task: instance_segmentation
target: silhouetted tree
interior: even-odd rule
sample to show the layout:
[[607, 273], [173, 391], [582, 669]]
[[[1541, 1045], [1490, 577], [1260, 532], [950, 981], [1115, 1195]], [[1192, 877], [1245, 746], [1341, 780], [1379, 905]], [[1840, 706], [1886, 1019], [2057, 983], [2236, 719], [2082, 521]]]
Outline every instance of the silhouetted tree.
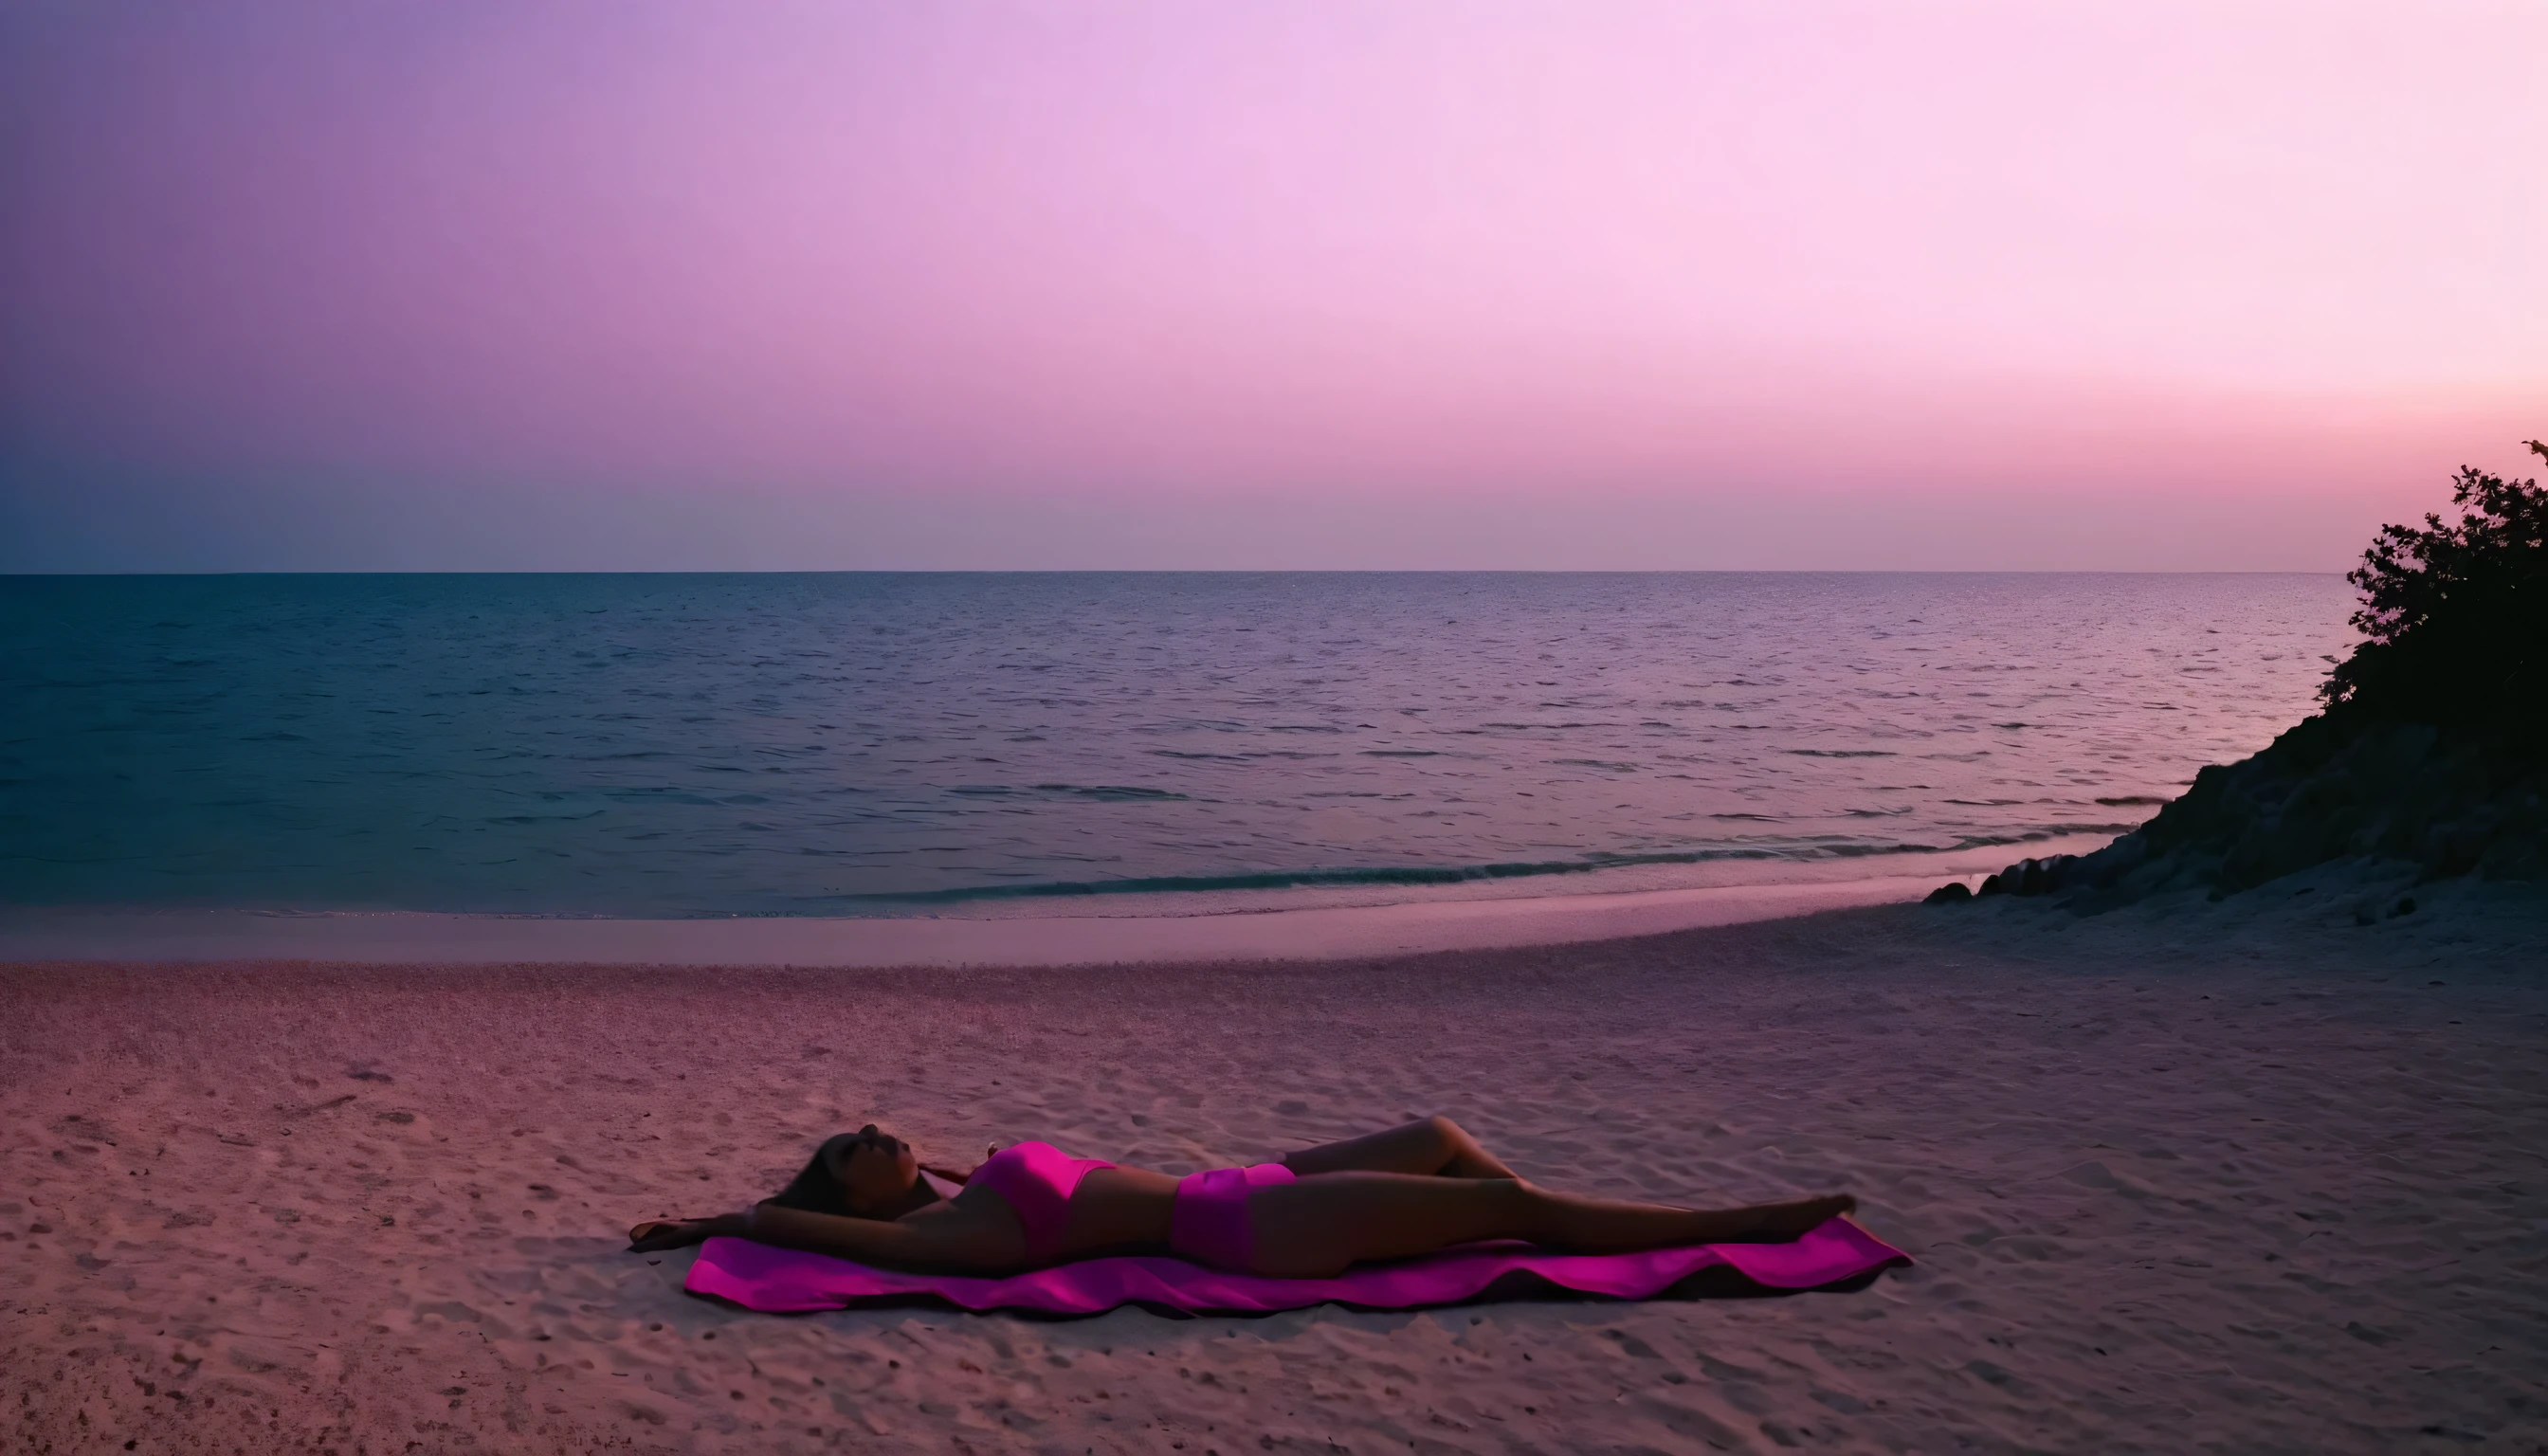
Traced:
[[[2327, 706], [2375, 717], [2450, 725], [2502, 720], [2541, 728], [2536, 746], [2548, 752], [2548, 493], [2535, 480], [2515, 481], [2464, 467], [2455, 480], [2454, 500], [2463, 517], [2452, 525], [2429, 513], [2422, 528], [2386, 524], [2347, 580], [2361, 590], [2364, 603], [2350, 621], [2367, 639], [2331, 673], [2320, 691]], [[2548, 444], [2532, 439], [2527, 448], [2548, 460]]]

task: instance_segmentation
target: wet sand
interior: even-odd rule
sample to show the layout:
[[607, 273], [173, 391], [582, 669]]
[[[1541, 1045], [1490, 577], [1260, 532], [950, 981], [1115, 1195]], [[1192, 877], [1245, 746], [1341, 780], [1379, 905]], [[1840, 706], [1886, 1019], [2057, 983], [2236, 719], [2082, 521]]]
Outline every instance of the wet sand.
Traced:
[[[2354, 923], [2379, 886], [2331, 878], [2215, 905], [2154, 905], [2083, 921], [2033, 903], [1880, 907], [1590, 944], [1359, 960], [1023, 969], [816, 970], [531, 965], [21, 964], [0, 968], [0, 1355], [20, 1396], [0, 1412], [0, 1446], [31, 1451], [1103, 1451], [1933, 1450], [2539, 1451], [2548, 1437], [2548, 917], [2538, 900], [2463, 887], [2420, 891], [2414, 914]], [[1172, 1320], [1137, 1311], [1060, 1323], [898, 1310], [784, 1319], [742, 1314], [681, 1293], [686, 1257], [623, 1255], [619, 1231], [642, 1216], [726, 1210], [776, 1187], [824, 1132], [877, 1119], [951, 1161], [1023, 1137], [1174, 1171], [1256, 1157], [1433, 1111], [1451, 1112], [1534, 1179], [1597, 1192], [1711, 1203], [1853, 1189], [1868, 1226], [1920, 1261], [1860, 1292], [1751, 1301], [1502, 1305], [1402, 1316], [1320, 1310], [1256, 1320]]]
[[[1599, 941], [1800, 915], [1828, 909], [1915, 901], [1952, 873], [1519, 897], [1430, 895], [1387, 903], [1290, 907], [1278, 896], [1233, 896], [1244, 908], [1165, 909], [1166, 898], [1023, 914], [876, 917], [581, 918], [383, 912], [136, 911], [22, 909], [0, 911], [0, 961], [98, 960], [188, 962], [291, 959], [386, 964], [673, 964], [711, 967], [815, 965], [828, 967], [1011, 966], [1345, 958]], [[1956, 871], [1969, 884], [2000, 865], [1970, 855]]]

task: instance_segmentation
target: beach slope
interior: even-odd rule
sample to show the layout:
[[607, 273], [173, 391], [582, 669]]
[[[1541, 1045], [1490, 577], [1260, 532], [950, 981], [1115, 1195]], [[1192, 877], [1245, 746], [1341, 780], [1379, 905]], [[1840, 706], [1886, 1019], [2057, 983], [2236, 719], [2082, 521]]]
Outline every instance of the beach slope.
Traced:
[[[0, 1364], [21, 1396], [0, 1413], [0, 1446], [41, 1451], [1258, 1451], [2539, 1450], [2548, 1427], [2548, 923], [2537, 901], [2498, 886], [2419, 888], [2414, 912], [2356, 925], [2361, 886], [2298, 878], [2214, 905], [2160, 900], [2086, 920], [2035, 902], [1880, 907], [1594, 944], [1316, 963], [911, 971], [570, 966], [14, 964], [0, 974]], [[1851, 1188], [1869, 1227], [1919, 1260], [1857, 1293], [1671, 1303], [1500, 1305], [1397, 1316], [1319, 1310], [1252, 1320], [1171, 1320], [1138, 1311], [1046, 1322], [909, 1310], [763, 1318], [682, 1295], [687, 1255], [624, 1255], [619, 1231], [643, 1216], [727, 1210], [776, 1187], [822, 1134], [876, 1119], [949, 1161], [1026, 1137], [1173, 1170], [1251, 1158], [1438, 1110], [1454, 1114], [1534, 1179], [1608, 1194], [1716, 1203]]]

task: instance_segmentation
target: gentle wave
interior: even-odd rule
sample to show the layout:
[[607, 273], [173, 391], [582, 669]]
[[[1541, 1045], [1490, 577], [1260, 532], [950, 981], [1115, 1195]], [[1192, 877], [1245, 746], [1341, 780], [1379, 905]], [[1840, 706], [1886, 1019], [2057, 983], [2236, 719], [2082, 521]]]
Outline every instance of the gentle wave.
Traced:
[[2135, 826], [2069, 826], [2014, 836], [1976, 836], [1949, 844], [1838, 844], [1780, 849], [1740, 847], [1698, 851], [1598, 855], [1580, 860], [1504, 863], [1460, 866], [1393, 866], [1262, 871], [1240, 873], [974, 886], [918, 892], [872, 892], [822, 897], [836, 902], [910, 905], [1109, 895], [1160, 894], [1360, 886], [1427, 886], [1585, 873], [1650, 865], [1698, 864], [1750, 860], [1801, 862], [1905, 855], [1940, 854], [2043, 842], [2073, 833], [2122, 833]]

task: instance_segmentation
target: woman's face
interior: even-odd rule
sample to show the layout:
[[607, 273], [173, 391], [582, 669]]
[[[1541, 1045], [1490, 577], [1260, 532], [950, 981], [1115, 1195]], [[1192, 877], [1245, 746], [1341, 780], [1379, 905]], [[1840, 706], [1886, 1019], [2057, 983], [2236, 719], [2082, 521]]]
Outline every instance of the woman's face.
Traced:
[[851, 1213], [890, 1206], [907, 1195], [919, 1177], [916, 1155], [912, 1147], [869, 1124], [855, 1134], [836, 1138], [825, 1147], [825, 1156], [846, 1194]]

